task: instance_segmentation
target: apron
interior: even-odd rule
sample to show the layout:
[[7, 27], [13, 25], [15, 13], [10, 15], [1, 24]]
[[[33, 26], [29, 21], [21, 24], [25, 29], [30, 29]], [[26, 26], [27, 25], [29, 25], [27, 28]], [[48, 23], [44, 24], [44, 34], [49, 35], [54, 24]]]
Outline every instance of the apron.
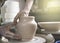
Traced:
[[9, 22], [13, 22], [14, 18], [17, 14], [18, 12], [24, 8], [25, 2], [24, 0], [8, 0], [4, 2], [6, 3], [2, 6], [1, 11], [1, 12], [3, 19], [2, 17], [3, 23]]

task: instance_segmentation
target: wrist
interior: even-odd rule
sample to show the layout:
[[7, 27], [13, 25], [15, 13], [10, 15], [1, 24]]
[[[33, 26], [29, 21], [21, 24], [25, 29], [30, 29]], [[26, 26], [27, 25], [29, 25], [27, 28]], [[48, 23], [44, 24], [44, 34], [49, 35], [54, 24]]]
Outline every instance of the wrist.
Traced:
[[19, 14], [22, 14], [22, 16], [28, 16], [29, 14], [29, 13], [23, 10], [19, 12], [21, 13]]

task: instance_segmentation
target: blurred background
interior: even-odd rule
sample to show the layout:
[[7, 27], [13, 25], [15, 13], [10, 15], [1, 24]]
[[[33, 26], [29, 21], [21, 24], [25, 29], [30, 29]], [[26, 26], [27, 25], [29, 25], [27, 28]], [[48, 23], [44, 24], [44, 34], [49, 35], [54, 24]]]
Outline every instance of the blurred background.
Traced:
[[0, 26], [2, 21], [1, 12], [1, 8], [5, 2], [7, 0], [0, 0]]
[[[33, 6], [31, 10], [30, 15], [32, 15], [36, 17], [36, 21], [38, 22], [39, 21], [41, 22], [45, 22], [48, 21], [46, 22], [50, 21], [48, 22], [52, 21], [50, 22], [54, 21], [52, 22], [56, 21], [60, 21], [60, 0], [35, 0]], [[0, 8], [1, 10], [1, 6], [4, 4], [5, 0], [0, 0]], [[1, 11], [0, 9], [0, 13], [1, 15]], [[1, 17], [0, 16], [0, 18], [1, 18]]]
[[51, 22], [60, 21], [60, 0], [35, 0], [34, 4], [30, 13], [30, 15], [32, 15], [36, 17], [36, 21], [39, 22], [37, 21], [44, 22]]

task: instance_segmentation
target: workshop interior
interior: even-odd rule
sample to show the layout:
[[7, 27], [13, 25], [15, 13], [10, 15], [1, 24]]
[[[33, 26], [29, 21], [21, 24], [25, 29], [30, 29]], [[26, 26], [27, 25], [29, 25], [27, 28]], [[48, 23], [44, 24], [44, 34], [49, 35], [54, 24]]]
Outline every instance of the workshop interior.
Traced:
[[[14, 18], [18, 12], [19, 10], [19, 5], [23, 5], [26, 2], [26, 0], [21, 0], [21, 2], [22, 4], [19, 4], [19, 2], [14, 0], [0, 0], [0, 27], [2, 28], [0, 29], [1, 32], [4, 31], [3, 33], [0, 34], [3, 34], [3, 35], [0, 35], [0, 41], [1, 43], [6, 43], [7, 42], [7, 43], [60, 43], [60, 0], [34, 0], [32, 7], [29, 13], [29, 16], [28, 17], [25, 17], [21, 19], [22, 22], [20, 22], [20, 25], [19, 22], [18, 23], [17, 27], [19, 28], [17, 29], [18, 30], [17, 32], [21, 32], [20, 34], [22, 35], [22, 40], [25, 40], [24, 38], [28, 38], [29, 37], [29, 38], [32, 38], [31, 40], [29, 39], [26, 40], [26, 42], [25, 41], [21, 41], [21, 39], [20, 40], [15, 40], [15, 39], [7, 38], [3, 36], [4, 34], [3, 34], [5, 31], [4, 29], [6, 28], [4, 27], [6, 24], [11, 25], [11, 26], [13, 29], [10, 30], [12, 32], [15, 33], [16, 31], [15, 27], [12, 26], [12, 24], [10, 22], [14, 20], [12, 18]], [[26, 24], [29, 23], [29, 21], [32, 21], [32, 23], [29, 24]], [[34, 33], [35, 33], [35, 36], [34, 36]], [[25, 20], [25, 22], [23, 22]], [[24, 26], [23, 24], [25, 24]], [[34, 36], [34, 38], [32, 38]], [[28, 40], [30, 40], [29, 42]], [[9, 36], [6, 36], [9, 37]], [[22, 20], [22, 19], [24, 19]], [[34, 21], [33, 20], [34, 19]], [[7, 22], [9, 22], [7, 23]], [[37, 22], [35, 23], [35, 22]], [[29, 26], [31, 26], [29, 27]], [[23, 23], [22, 23], [23, 22]], [[37, 27], [37, 28], [36, 27]], [[19, 30], [18, 29], [19, 29]], [[21, 31], [22, 31], [22, 32]], [[7, 32], [8, 33], [8, 32]], [[33, 34], [33, 35], [32, 34]], [[30, 36], [29, 36], [30, 35]], [[16, 41], [16, 42], [15, 41]]]

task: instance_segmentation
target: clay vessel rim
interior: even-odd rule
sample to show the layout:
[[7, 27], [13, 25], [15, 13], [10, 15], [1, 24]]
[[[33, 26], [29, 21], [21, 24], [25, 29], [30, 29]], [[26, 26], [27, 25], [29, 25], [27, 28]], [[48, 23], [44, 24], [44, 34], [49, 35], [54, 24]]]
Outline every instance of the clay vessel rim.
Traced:
[[33, 16], [25, 16], [22, 18], [36, 18]]

